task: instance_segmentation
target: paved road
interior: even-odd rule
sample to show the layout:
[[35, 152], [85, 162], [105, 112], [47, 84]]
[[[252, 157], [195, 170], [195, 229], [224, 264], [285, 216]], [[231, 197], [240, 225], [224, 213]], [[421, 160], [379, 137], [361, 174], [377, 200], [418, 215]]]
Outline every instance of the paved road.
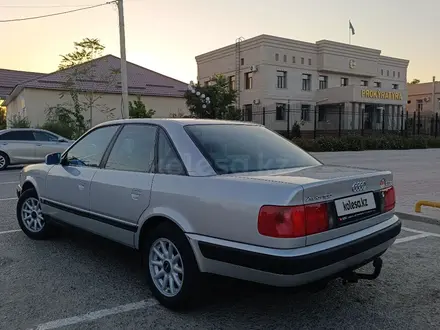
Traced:
[[14, 189], [18, 171], [0, 172], [0, 329], [132, 329], [147, 328], [166, 329], [290, 329], [294, 326], [298, 329], [437, 329], [440, 322], [440, 277], [434, 275], [440, 273], [440, 226], [404, 221], [405, 230], [401, 234], [398, 242], [384, 256], [384, 268], [380, 278], [376, 281], [344, 286], [337, 280], [324, 291], [312, 294], [283, 289], [276, 289], [230, 280], [216, 280], [210, 287], [206, 304], [199, 310], [184, 314], [172, 313], [157, 305], [146, 287], [137, 253], [95, 236], [76, 231], [67, 233], [52, 241], [32, 241], [19, 231], [15, 218], [15, 200], [4, 200], [14, 197]]
[[[358, 166], [366, 168], [389, 170], [393, 171], [397, 197], [397, 202], [396, 211], [415, 214], [414, 209], [415, 203], [419, 200], [425, 200], [440, 201], [440, 149], [426, 149], [424, 150], [397, 150], [375, 151], [351, 152], [319, 153], [313, 155], [326, 164], [348, 164], [351, 166]], [[435, 218], [440, 219], [440, 211], [436, 209], [423, 208], [421, 213]]]

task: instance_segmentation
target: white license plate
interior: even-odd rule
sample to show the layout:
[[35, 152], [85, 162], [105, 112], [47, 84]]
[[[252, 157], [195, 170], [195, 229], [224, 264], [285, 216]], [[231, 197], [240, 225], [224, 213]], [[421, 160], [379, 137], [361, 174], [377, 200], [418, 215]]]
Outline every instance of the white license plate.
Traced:
[[371, 210], [376, 208], [374, 194], [371, 192], [365, 194], [353, 196], [341, 199], [335, 201], [336, 210], [339, 217], [348, 215], [362, 212]]

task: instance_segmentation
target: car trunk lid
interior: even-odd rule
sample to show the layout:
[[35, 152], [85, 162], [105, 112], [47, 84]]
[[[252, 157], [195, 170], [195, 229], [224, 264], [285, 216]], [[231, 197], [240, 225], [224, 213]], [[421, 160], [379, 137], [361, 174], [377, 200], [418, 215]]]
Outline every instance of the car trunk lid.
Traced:
[[357, 168], [342, 166], [321, 165], [310, 167], [282, 171], [251, 173], [246, 173], [245, 176], [256, 179], [289, 184], [301, 185], [303, 189], [303, 204], [310, 204], [326, 203], [327, 207], [329, 220], [329, 230], [319, 233], [307, 236], [306, 245], [310, 245], [337, 238], [373, 226], [390, 218], [389, 214], [384, 212], [384, 195], [382, 191], [392, 186], [393, 177], [391, 172], [369, 169]]

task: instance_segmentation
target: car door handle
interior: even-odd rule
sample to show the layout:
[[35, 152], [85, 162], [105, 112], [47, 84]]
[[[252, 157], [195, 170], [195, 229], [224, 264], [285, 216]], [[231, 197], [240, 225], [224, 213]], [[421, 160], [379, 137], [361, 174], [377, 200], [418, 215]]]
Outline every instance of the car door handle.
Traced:
[[42, 146], [42, 144], [36, 144], [36, 146]]
[[83, 189], [84, 191], [85, 186], [82, 184], [78, 184], [78, 189], [82, 191]]
[[134, 200], [138, 200], [142, 192], [140, 189], [133, 189], [131, 192], [131, 198]]

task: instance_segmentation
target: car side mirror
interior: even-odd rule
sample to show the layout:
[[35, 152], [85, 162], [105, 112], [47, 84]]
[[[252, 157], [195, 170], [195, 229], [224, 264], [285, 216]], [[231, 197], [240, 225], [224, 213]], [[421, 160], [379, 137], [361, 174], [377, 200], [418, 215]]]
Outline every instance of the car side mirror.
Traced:
[[56, 165], [60, 164], [61, 160], [61, 153], [52, 153], [47, 155], [46, 154], [45, 160], [45, 164], [48, 165]]
[[58, 138], [58, 142], [68, 142], [66, 139], [62, 138]]

